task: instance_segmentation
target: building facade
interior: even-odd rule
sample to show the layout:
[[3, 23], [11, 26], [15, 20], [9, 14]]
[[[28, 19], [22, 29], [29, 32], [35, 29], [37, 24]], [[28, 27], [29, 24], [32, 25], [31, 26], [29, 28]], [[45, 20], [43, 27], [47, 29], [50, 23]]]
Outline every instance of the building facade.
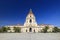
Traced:
[[46, 31], [51, 32], [52, 32], [52, 28], [55, 26], [51, 25], [48, 25], [44, 24], [38, 25], [36, 21], [35, 17], [31, 9], [30, 10], [26, 18], [24, 25], [13, 25], [7, 26], [5, 27], [10, 27], [11, 30], [8, 30], [8, 32], [14, 32], [13, 27], [20, 27], [21, 28], [21, 32], [41, 32], [44, 27], [45, 29], [45, 26], [49, 26], [49, 29]]

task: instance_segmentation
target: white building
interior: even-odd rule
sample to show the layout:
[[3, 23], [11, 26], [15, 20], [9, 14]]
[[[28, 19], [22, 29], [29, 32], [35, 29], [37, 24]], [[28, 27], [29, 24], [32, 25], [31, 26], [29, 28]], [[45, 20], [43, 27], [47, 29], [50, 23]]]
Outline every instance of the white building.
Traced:
[[8, 30], [8, 32], [11, 32], [9, 31], [14, 32], [13, 27], [20, 27], [21, 28], [21, 32], [41, 32], [44, 27], [45, 29], [45, 26], [49, 26], [49, 28], [50, 29], [46, 30], [52, 32], [52, 28], [55, 26], [51, 25], [47, 25], [43, 24], [39, 25], [37, 23], [34, 15], [31, 9], [30, 10], [26, 18], [26, 20], [24, 24], [25, 25], [20, 26], [22, 25], [17, 25], [7, 26], [5, 27], [10, 27], [11, 30]]

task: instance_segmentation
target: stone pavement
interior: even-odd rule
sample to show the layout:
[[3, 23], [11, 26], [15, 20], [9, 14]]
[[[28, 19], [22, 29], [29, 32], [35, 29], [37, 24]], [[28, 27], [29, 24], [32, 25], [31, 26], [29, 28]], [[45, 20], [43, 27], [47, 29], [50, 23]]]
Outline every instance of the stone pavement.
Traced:
[[0, 33], [0, 40], [60, 40], [60, 33]]

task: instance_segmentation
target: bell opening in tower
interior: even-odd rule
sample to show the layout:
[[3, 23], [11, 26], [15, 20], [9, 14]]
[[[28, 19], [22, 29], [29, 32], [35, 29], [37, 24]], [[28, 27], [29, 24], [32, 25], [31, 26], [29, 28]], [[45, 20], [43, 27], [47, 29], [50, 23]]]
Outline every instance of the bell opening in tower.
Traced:
[[30, 18], [30, 23], [32, 23], [32, 20]]

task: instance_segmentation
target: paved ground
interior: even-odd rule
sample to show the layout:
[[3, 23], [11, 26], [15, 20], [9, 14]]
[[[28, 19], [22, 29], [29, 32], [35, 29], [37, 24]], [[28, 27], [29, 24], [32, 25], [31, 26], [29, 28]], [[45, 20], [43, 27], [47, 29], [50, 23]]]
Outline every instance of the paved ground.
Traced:
[[60, 40], [60, 33], [0, 33], [0, 40]]

